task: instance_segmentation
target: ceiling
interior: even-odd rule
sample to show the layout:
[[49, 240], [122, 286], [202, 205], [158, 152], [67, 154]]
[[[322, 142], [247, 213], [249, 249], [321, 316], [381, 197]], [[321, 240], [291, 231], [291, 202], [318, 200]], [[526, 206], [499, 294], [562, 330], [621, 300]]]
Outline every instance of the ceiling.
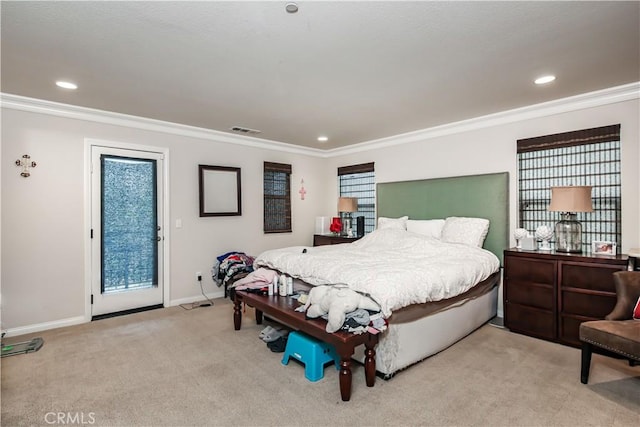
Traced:
[[[134, 2], [1, 2], [1, 91], [6, 93], [167, 121], [230, 133], [233, 125], [262, 131], [253, 137], [328, 150], [589, 92], [640, 81], [640, 2], [410, 2], [394, 1], [358, 2], [298, 1], [299, 12], [287, 14], [284, 1]], [[554, 74], [558, 78], [548, 85], [534, 86], [533, 80], [543, 74]], [[79, 84], [76, 91], [60, 89], [53, 83], [64, 78]], [[316, 141], [321, 134], [330, 138], [326, 143]]]

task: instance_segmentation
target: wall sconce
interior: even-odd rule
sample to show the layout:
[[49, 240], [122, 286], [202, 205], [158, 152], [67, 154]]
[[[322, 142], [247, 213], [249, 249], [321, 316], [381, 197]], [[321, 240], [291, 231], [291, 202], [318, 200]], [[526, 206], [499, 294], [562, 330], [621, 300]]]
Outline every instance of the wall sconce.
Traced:
[[22, 171], [20, 175], [25, 178], [30, 176], [30, 171], [29, 173], [30, 168], [35, 168], [36, 166], [37, 165], [35, 161], [30, 161], [30, 156], [26, 154], [22, 156], [22, 159], [19, 159], [15, 161], [16, 166], [22, 167]]

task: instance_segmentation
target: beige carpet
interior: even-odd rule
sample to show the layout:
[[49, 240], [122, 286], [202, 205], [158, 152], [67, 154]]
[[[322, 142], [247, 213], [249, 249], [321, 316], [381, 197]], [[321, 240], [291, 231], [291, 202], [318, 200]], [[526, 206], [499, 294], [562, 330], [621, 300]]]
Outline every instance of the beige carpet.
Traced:
[[[487, 325], [448, 349], [402, 372], [389, 381], [377, 380], [374, 388], [365, 387], [363, 367], [355, 364], [351, 402], [340, 401], [337, 370], [327, 367], [323, 380], [313, 383], [305, 379], [303, 366], [294, 361], [285, 366], [280, 363], [281, 354], [272, 353], [257, 336], [263, 327], [255, 325], [253, 311], [247, 308], [241, 331], [233, 331], [232, 306], [227, 300], [216, 300], [215, 306], [188, 311], [175, 307], [97, 321], [92, 323], [39, 333], [46, 341], [40, 352], [2, 358], [1, 413], [3, 426], [49, 425], [62, 423], [57, 419], [59, 412], [67, 424], [134, 426], [230, 425], [397, 426], [408, 425], [459, 426], [467, 425], [486, 426], [640, 426], [640, 367], [629, 367], [625, 361], [594, 355], [589, 386], [579, 382], [580, 351], [576, 349], [519, 335]], [[22, 336], [4, 341], [23, 341], [31, 336]]]

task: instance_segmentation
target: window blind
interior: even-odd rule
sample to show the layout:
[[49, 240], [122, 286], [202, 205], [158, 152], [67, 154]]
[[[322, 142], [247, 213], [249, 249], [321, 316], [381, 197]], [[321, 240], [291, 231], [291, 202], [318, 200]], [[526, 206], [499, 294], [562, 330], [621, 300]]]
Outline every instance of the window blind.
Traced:
[[339, 193], [340, 197], [356, 197], [358, 200], [358, 211], [352, 214], [353, 218], [362, 215], [365, 219], [365, 233], [371, 232], [375, 227], [375, 179], [374, 162], [341, 167], [338, 168], [338, 177]]
[[290, 176], [292, 170], [291, 165], [268, 162], [264, 162], [264, 173], [263, 178], [264, 186], [263, 190], [264, 200], [264, 233], [280, 233], [292, 231], [291, 222]]
[[620, 124], [518, 140], [517, 147], [519, 193], [519, 225], [533, 233], [538, 226], [545, 224], [552, 227], [560, 219], [559, 212], [548, 212], [552, 186], [588, 185], [592, 187], [593, 213], [577, 213], [577, 220], [581, 222], [583, 227], [583, 251], [590, 252], [592, 240], [603, 240], [616, 242], [621, 247], [621, 203], [620, 132]]

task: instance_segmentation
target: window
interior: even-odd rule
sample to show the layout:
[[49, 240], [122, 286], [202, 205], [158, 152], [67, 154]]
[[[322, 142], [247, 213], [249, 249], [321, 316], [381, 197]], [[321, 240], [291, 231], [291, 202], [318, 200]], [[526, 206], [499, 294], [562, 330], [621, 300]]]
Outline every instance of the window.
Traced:
[[267, 162], [264, 162], [264, 233], [280, 233], [292, 231], [291, 222], [291, 208], [290, 185], [291, 165]]
[[153, 159], [125, 157], [103, 154], [99, 157], [101, 161], [101, 181], [102, 285], [102, 293], [118, 292], [124, 290], [146, 288], [158, 285], [158, 242], [156, 238], [158, 233], [157, 182], [157, 161]]
[[353, 214], [353, 218], [360, 216], [364, 216], [365, 220], [365, 233], [371, 232], [375, 227], [375, 182], [374, 163], [369, 163], [342, 167], [338, 167], [339, 197], [356, 197], [358, 200], [358, 211]]
[[545, 224], [553, 227], [560, 217], [558, 212], [547, 211], [550, 202], [551, 186], [585, 185], [592, 186], [593, 213], [577, 213], [577, 219], [583, 225], [583, 252], [590, 252], [592, 240], [614, 241], [621, 247], [621, 189], [620, 154], [620, 124], [603, 127], [519, 140], [517, 146], [519, 193], [519, 225], [533, 233], [538, 226]]

